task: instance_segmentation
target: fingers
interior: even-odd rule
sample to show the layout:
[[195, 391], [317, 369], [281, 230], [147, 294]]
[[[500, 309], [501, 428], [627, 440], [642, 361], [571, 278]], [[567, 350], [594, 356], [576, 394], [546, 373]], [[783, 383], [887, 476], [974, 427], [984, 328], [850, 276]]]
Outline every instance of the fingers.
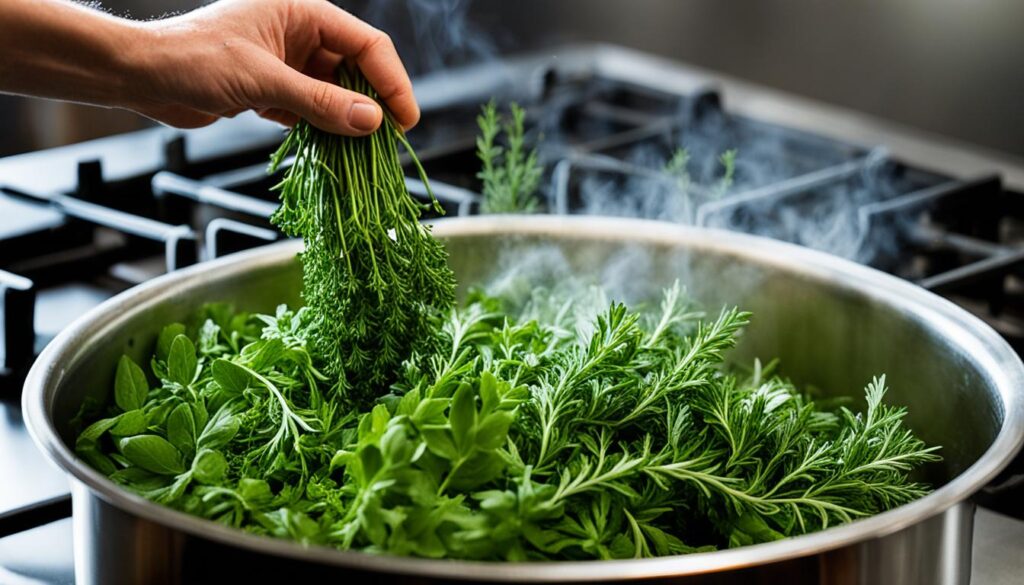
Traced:
[[329, 51], [343, 55], [354, 60], [394, 116], [397, 122], [407, 129], [415, 125], [419, 121], [420, 111], [414, 96], [411, 82], [391, 39], [384, 33], [328, 2], [319, 1], [302, 3], [308, 11], [309, 24], [319, 32], [321, 46]]
[[294, 113], [276, 108], [258, 109], [257, 114], [263, 118], [277, 123], [285, 127], [294, 127], [298, 122], [300, 118]]
[[411, 82], [402, 64], [392, 41], [386, 34], [378, 32], [377, 36], [371, 37], [360, 51], [352, 56], [359, 68], [376, 90], [395, 118], [406, 129], [412, 128], [419, 120], [420, 111], [414, 95]]
[[140, 109], [138, 112], [151, 119], [172, 127], [184, 129], [192, 129], [207, 126], [217, 121], [220, 116], [182, 106], [159, 106], [161, 107]]
[[280, 63], [265, 88], [269, 108], [283, 109], [298, 115], [324, 131], [352, 136], [361, 136], [371, 133], [380, 125], [383, 115], [380, 106], [367, 96], [344, 89], [332, 83], [317, 80]]
[[342, 56], [336, 53], [322, 49], [317, 49], [310, 57], [302, 68], [302, 72], [307, 75], [316, 79], [337, 83], [337, 69], [342, 60]]

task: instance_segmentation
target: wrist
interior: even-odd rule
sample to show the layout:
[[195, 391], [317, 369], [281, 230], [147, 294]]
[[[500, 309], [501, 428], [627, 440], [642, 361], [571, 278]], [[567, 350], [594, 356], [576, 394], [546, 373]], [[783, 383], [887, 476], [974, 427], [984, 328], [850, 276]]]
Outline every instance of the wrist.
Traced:
[[152, 54], [159, 41], [159, 31], [147, 23], [120, 20], [111, 24], [110, 34], [106, 37], [108, 41], [108, 50], [107, 62], [111, 75], [112, 87], [111, 106], [137, 110], [146, 105], [151, 104], [154, 93], [153, 65], [154, 59]]
[[132, 92], [131, 75], [132, 61], [138, 58], [138, 28], [136, 24], [75, 3], [53, 0], [2, 0], [0, 15], [0, 52], [5, 58], [0, 61], [0, 91], [107, 106], [120, 106]]

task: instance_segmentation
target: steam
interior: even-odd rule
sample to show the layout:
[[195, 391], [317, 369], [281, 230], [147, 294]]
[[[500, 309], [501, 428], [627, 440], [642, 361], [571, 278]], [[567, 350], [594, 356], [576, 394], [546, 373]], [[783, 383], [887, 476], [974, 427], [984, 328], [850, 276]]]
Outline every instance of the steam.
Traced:
[[501, 247], [492, 272], [483, 279], [485, 290], [510, 302], [515, 306], [520, 306], [533, 299], [538, 289], [555, 290], [575, 298], [585, 297], [588, 289], [595, 288], [602, 292], [594, 301], [599, 310], [603, 310], [610, 299], [632, 305], [644, 304], [660, 298], [661, 292], [687, 271], [681, 260], [689, 255], [684, 249], [674, 256], [662, 257], [656, 262], [649, 248], [638, 244], [616, 244], [596, 254], [590, 246], [576, 247], [576, 252], [554, 243], [524, 243], [511, 240]]
[[507, 300], [516, 306], [525, 305], [531, 298], [536, 287], [554, 287], [561, 280], [565, 280], [565, 285], [571, 287], [582, 286], [573, 279], [565, 279], [565, 275], [571, 275], [576, 272], [560, 246], [552, 244], [543, 245], [539, 244], [524, 248], [520, 245], [512, 243], [500, 249], [493, 273], [484, 278], [484, 287], [489, 293]]
[[[865, 264], [894, 250], [906, 225], [897, 222], [880, 231], [865, 223], [858, 211], [867, 205], [890, 199], [919, 187], [901, 176], [882, 148], [867, 152], [727, 114], [717, 107], [696, 114], [691, 101], [683, 98], [676, 107], [676, 113], [650, 125], [667, 129], [611, 149], [588, 150], [585, 138], [581, 153], [579, 136], [624, 132], [610, 123], [576, 112], [573, 130], [565, 132], [567, 109], [555, 103], [555, 112], [545, 112], [537, 121], [544, 138], [543, 156], [552, 169], [551, 180], [545, 192], [551, 212], [642, 218], [743, 232], [804, 245]], [[725, 189], [722, 180], [725, 170], [719, 158], [728, 149], [738, 149], [733, 182]], [[672, 156], [680, 147], [690, 155], [683, 177], [665, 171]]]
[[598, 315], [606, 311], [612, 301], [625, 304], [633, 310], [655, 318], [665, 290], [679, 283], [683, 289], [683, 295], [698, 314], [714, 315], [722, 308], [752, 308], [753, 302], [764, 290], [765, 274], [759, 267], [733, 261], [715, 252], [707, 253], [693, 247], [652, 246], [615, 239], [604, 240], [604, 234], [594, 232], [590, 242], [574, 238], [550, 240], [507, 238], [495, 243], [498, 251], [493, 261], [478, 265], [484, 272], [465, 275], [489, 294], [502, 299], [510, 313], [548, 323], [564, 322], [560, 316], [568, 314], [572, 330], [580, 339], [589, 339]]
[[[743, 232], [795, 243], [868, 264], [898, 248], [908, 220], [886, 222], [881, 228], [865, 220], [863, 208], [921, 187], [904, 178], [882, 150], [868, 151], [731, 115], [711, 93], [676, 98], [651, 94], [624, 95], [636, 90], [599, 77], [561, 87], [558, 83], [534, 104], [526, 104], [531, 118], [527, 138], [536, 144], [550, 179], [542, 188], [550, 212], [642, 218]], [[359, 14], [393, 35], [413, 75], [482, 62], [499, 62], [496, 42], [471, 15], [472, 0], [371, 0]], [[603, 264], [604, 273], [592, 276], [615, 298], [625, 301], [648, 296], [637, 276], [651, 272], [650, 261], [642, 251], [625, 251]], [[508, 287], [526, 277], [541, 279], [569, 274], [566, 258], [548, 250], [517, 259], [518, 268], [506, 267], [506, 281], [493, 284]], [[733, 181], [724, 186], [721, 154], [730, 149], [738, 150]], [[685, 149], [689, 158], [682, 175], [665, 172], [676, 150]], [[600, 139], [646, 128], [631, 141], [595, 145]], [[431, 141], [447, 139], [442, 132]]]
[[361, 14], [363, 18], [392, 35], [411, 74], [415, 75], [479, 62], [496, 60], [498, 52], [494, 39], [470, 18], [471, 0], [371, 0]]

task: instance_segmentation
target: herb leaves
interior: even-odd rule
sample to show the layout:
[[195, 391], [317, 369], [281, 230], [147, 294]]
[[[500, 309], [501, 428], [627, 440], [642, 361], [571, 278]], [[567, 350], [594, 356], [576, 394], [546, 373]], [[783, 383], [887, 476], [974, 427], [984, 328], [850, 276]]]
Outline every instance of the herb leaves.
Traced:
[[594, 310], [593, 294], [538, 290], [525, 302], [473, 292], [464, 306], [430, 317], [428, 340], [397, 369], [393, 390], [368, 407], [354, 409], [328, 397], [333, 380], [315, 367], [309, 345], [316, 323], [309, 311], [279, 308], [275, 315], [246, 315], [215, 306], [204, 310], [199, 327], [167, 326], [150, 363], [156, 385], [127, 356], [119, 362], [109, 414], [81, 431], [76, 445], [79, 455], [126, 488], [180, 510], [255, 533], [348, 549], [426, 557], [504, 560], [625, 558], [675, 554], [762, 542], [821, 529], [888, 509], [927, 493], [927, 487], [911, 480], [912, 471], [938, 457], [903, 425], [904, 410], [884, 404], [884, 377], [868, 384], [866, 413], [823, 409], [766, 366], [747, 372], [723, 368], [723, 359], [751, 315], [731, 309], [705, 320], [677, 286], [666, 290], [659, 308], [637, 311], [615, 302]]
[[[418, 221], [425, 206], [414, 200], [407, 190], [396, 144], [401, 143], [412, 158], [425, 185], [430, 185], [401, 129], [386, 115], [379, 130], [367, 137], [348, 137], [325, 133], [302, 121], [292, 130], [272, 159], [271, 170], [279, 168], [290, 153], [296, 157], [276, 189], [280, 192], [281, 206], [271, 220], [289, 235], [302, 237], [306, 245], [302, 258], [304, 280], [303, 299], [312, 310], [310, 319], [315, 330], [310, 349], [328, 374], [339, 381], [349, 399], [365, 406], [386, 389], [416, 340], [427, 335], [427, 313], [435, 308], [443, 311], [453, 305], [455, 284], [443, 245], [431, 236], [429, 227]], [[339, 68], [341, 86], [376, 98], [376, 93], [359, 71]], [[444, 213], [435, 199], [431, 208]]]
[[[366, 552], [484, 560], [605, 559], [677, 554], [762, 542], [826, 528], [902, 504], [927, 492], [910, 474], [938, 457], [903, 425], [904, 410], [884, 405], [884, 377], [867, 386], [867, 413], [823, 409], [759, 362], [749, 374], [722, 365], [750, 314], [730, 308], [709, 319], [692, 307], [678, 285], [666, 290], [657, 310], [636, 309], [605, 300], [602, 291], [534, 289], [523, 301], [473, 291], [463, 307], [453, 308], [455, 283], [444, 248], [418, 220], [424, 208], [408, 193], [396, 146], [401, 143], [427, 181], [401, 130], [386, 116], [381, 129], [364, 139], [328, 135], [301, 121], [273, 157], [272, 170], [295, 156], [278, 187], [282, 204], [272, 220], [289, 235], [303, 237], [303, 308], [253, 316], [220, 304], [203, 308], [196, 327], [170, 323], [159, 333], [147, 373], [127, 355], [116, 366], [112, 405], [76, 437], [77, 454], [128, 490], [184, 512], [258, 534]], [[503, 126], [492, 102], [479, 117], [485, 212], [533, 211], [541, 172], [535, 153], [524, 148], [524, 112], [516, 106]], [[341, 85], [375, 98], [371, 85], [356, 70], [340, 68]], [[681, 150], [668, 166], [684, 191], [689, 184], [686, 153]], [[735, 151], [723, 154], [723, 193], [734, 178]]]
[[[481, 134], [476, 139], [477, 156], [481, 163], [481, 170], [477, 176], [482, 182], [482, 212], [490, 214], [513, 213], [532, 213], [540, 206], [536, 194], [543, 170], [538, 160], [537, 152], [533, 149], [527, 152], [525, 144], [525, 110], [515, 103], [510, 104], [511, 119], [502, 124], [496, 104], [493, 100], [483, 106], [476, 120]], [[498, 137], [504, 132], [504, 145], [499, 144]]]

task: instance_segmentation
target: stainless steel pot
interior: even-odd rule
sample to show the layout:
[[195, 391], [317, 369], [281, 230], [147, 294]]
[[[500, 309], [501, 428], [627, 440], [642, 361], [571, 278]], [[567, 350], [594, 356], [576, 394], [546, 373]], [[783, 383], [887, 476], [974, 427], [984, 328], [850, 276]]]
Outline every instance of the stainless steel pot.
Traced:
[[925, 498], [876, 516], [801, 537], [725, 551], [646, 560], [505, 564], [395, 558], [304, 546], [243, 533], [163, 507], [127, 493], [75, 457], [67, 424], [87, 397], [107, 398], [117, 357], [124, 352], [140, 360], [147, 356], [162, 323], [184, 319], [206, 301], [231, 301], [245, 309], [271, 310], [279, 302], [297, 303], [300, 281], [294, 242], [242, 254], [177, 272], [128, 291], [82, 317], [48, 346], [28, 375], [23, 400], [28, 426], [42, 449], [72, 476], [77, 577], [81, 584], [263, 582], [277, 575], [295, 583], [317, 579], [427, 583], [463, 580], [494, 582], [663, 580], [690, 583], [800, 583], [886, 585], [962, 584], [969, 582], [974, 505], [969, 498], [1011, 460], [1024, 439], [1024, 366], [1008, 345], [986, 325], [952, 304], [913, 285], [862, 266], [791, 245], [743, 235], [636, 220], [545, 217], [457, 218], [436, 223], [435, 233], [447, 242], [454, 270], [463, 284], [487, 280], [510, 258], [526, 259], [555, 273], [581, 272], [612, 281], [626, 297], [682, 279], [697, 298], [712, 305], [738, 304], [756, 315], [735, 354], [738, 359], [779, 356], [787, 376], [837, 395], [859, 396], [871, 375], [886, 373], [892, 389], [887, 399], [909, 407], [909, 424], [929, 443], [942, 445], [944, 461], [925, 471], [937, 489]]

